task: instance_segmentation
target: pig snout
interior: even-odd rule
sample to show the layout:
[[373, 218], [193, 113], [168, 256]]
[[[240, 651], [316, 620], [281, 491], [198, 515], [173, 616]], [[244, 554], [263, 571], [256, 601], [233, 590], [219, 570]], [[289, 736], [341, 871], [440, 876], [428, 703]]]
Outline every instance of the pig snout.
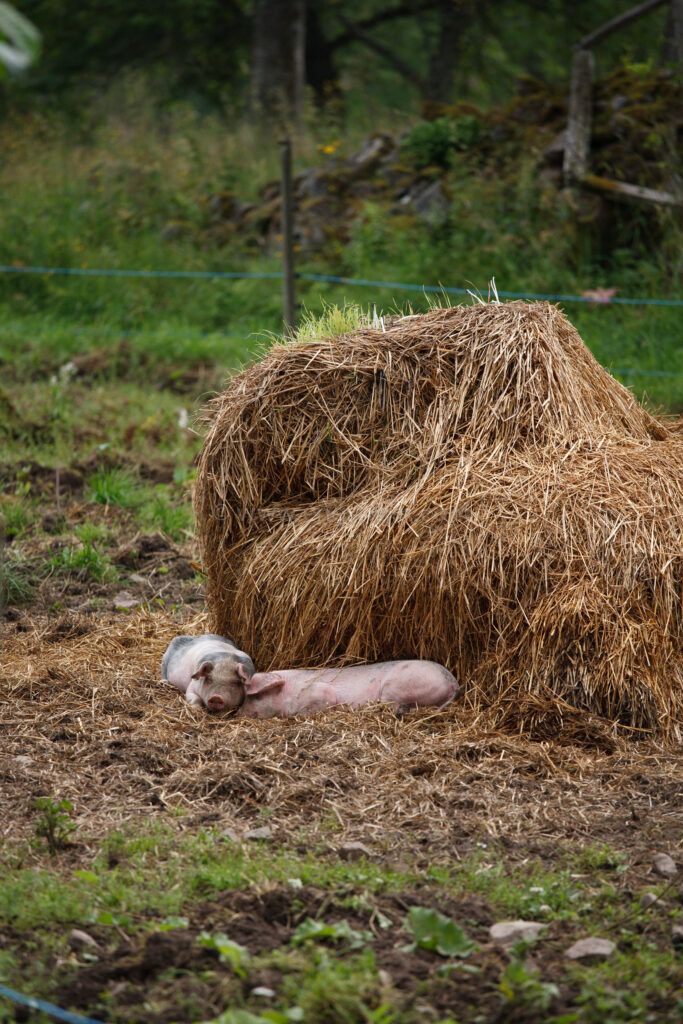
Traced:
[[224, 710], [225, 706], [225, 700], [220, 695], [214, 695], [209, 697], [207, 701], [207, 707], [212, 711], [220, 711]]

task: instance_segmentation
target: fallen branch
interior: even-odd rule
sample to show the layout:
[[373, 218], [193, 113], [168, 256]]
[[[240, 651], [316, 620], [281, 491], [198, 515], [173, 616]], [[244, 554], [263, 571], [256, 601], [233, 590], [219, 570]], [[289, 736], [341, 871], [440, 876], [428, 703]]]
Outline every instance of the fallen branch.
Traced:
[[683, 205], [683, 197], [658, 190], [622, 182], [592, 174], [583, 174], [578, 182], [585, 187], [604, 194], [618, 201], [627, 202], [650, 202], [662, 205], [671, 205], [678, 206]]

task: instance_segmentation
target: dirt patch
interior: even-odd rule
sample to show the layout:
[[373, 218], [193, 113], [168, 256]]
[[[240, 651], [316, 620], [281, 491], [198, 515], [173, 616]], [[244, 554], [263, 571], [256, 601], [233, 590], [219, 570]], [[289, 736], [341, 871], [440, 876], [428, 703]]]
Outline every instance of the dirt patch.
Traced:
[[[265, 891], [226, 891], [217, 900], [196, 906], [187, 928], [150, 933], [123, 940], [113, 930], [97, 926], [90, 931], [98, 943], [95, 963], [72, 955], [68, 977], [57, 990], [57, 1002], [96, 1016], [107, 1012], [118, 1020], [158, 1024], [186, 1018], [188, 999], [200, 1018], [209, 1019], [227, 1006], [246, 1006], [258, 1012], [258, 997], [253, 990], [266, 986], [279, 999], [287, 973], [296, 967], [267, 957], [272, 950], [292, 951], [296, 927], [309, 917], [329, 923], [345, 920], [355, 931], [364, 932], [386, 996], [390, 994], [391, 1003], [415, 1014], [417, 1020], [449, 1015], [464, 1021], [537, 1022], [538, 1006], [522, 999], [506, 1000], [501, 980], [518, 954], [490, 942], [487, 925], [495, 919], [487, 901], [479, 897], [439, 900], [440, 910], [462, 925], [477, 947], [465, 961], [451, 960], [412, 945], [404, 923], [409, 907], [434, 904], [433, 892], [408, 890], [371, 898], [371, 905], [351, 910], [336, 896], [309, 886], [299, 889], [275, 884]], [[577, 993], [568, 979], [562, 952], [571, 940], [572, 925], [552, 921], [541, 941], [524, 955], [527, 974], [557, 986], [547, 1011], [557, 1015], [573, 1006]], [[249, 957], [238, 972], [220, 959], [217, 951], [198, 942], [201, 932], [223, 933], [247, 949]], [[344, 944], [330, 939], [322, 941], [344, 958]], [[30, 945], [15, 935], [15, 946], [28, 952]]]

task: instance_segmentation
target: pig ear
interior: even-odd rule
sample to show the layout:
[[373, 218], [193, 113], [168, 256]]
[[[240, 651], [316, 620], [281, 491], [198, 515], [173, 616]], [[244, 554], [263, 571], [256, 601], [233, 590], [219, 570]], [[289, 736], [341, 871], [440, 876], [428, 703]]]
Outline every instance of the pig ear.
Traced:
[[281, 676], [276, 673], [257, 673], [247, 684], [247, 696], [252, 696], [256, 694], [264, 694], [283, 688], [285, 680]]
[[238, 663], [237, 668], [237, 672], [238, 676], [245, 685], [247, 687], [249, 687], [251, 677], [248, 673], [246, 668], [243, 663]]
[[204, 662], [191, 678], [195, 679], [199, 679], [206, 676], [210, 675], [213, 670], [214, 666], [212, 662]]

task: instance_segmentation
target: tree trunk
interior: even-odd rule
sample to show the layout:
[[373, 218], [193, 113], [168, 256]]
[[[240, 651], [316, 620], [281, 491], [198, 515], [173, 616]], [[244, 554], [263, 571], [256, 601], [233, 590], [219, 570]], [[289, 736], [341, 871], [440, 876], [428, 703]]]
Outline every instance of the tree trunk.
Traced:
[[305, 0], [255, 0], [253, 18], [253, 57], [252, 62], [253, 84], [253, 98], [257, 116], [265, 123], [284, 131], [296, 128], [302, 113], [305, 60]]
[[338, 44], [336, 40], [327, 39], [321, 26], [319, 14], [315, 6], [309, 2], [307, 9], [306, 24], [305, 57], [306, 83], [313, 90], [316, 103], [322, 108], [328, 100], [339, 97], [341, 93], [334, 56]]
[[462, 36], [470, 21], [472, 12], [470, 5], [462, 0], [445, 0], [440, 4], [438, 37], [430, 59], [425, 99], [446, 104], [452, 102], [454, 75], [460, 50]]

